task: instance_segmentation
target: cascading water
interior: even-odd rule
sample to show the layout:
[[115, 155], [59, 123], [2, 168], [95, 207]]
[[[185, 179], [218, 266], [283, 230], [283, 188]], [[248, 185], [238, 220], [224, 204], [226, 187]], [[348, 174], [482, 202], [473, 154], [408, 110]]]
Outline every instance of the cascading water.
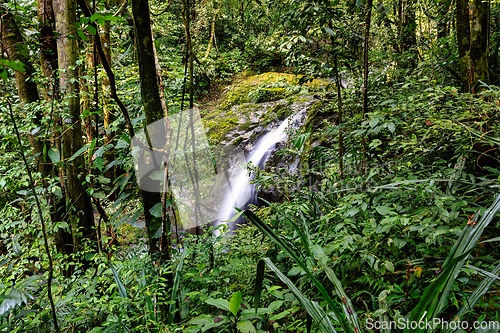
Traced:
[[[239, 165], [239, 168], [234, 177], [232, 177], [231, 185], [224, 196], [219, 212], [219, 217], [216, 226], [224, 223], [234, 217], [235, 213], [235, 207], [241, 209], [246, 209], [248, 204], [255, 203], [254, 185], [250, 184], [251, 178], [247, 170], [243, 165]], [[289, 117], [282, 122], [280, 126], [270, 131], [258, 140], [248, 159], [253, 165], [263, 168], [268, 158], [275, 148], [278, 143], [284, 141], [287, 137], [286, 131], [290, 126], [294, 126], [297, 122], [301, 123], [306, 111], [306, 107], [297, 113]], [[233, 231], [235, 225], [239, 223], [238, 219], [229, 225], [230, 230]]]

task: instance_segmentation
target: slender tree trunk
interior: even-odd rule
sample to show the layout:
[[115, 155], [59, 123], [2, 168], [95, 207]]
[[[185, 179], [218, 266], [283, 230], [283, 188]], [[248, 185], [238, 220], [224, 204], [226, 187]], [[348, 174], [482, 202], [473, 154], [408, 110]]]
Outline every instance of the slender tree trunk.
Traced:
[[185, 29], [185, 33], [188, 55], [187, 59], [188, 63], [189, 89], [189, 108], [194, 108], [194, 98], [193, 79], [193, 75], [195, 55], [193, 50], [190, 26], [190, 7], [189, 0], [182, 0], [183, 6], [183, 18]]
[[[60, 138], [61, 134], [60, 128], [61, 124], [60, 116], [58, 111], [54, 110], [54, 100], [59, 99], [59, 83], [56, 76], [58, 65], [58, 59], [57, 44], [55, 36], [55, 18], [52, 0], [38, 0], [38, 18], [40, 23], [39, 30], [40, 34], [39, 41], [41, 46], [40, 61], [43, 74], [48, 83], [43, 91], [45, 100], [51, 103], [51, 113], [44, 116], [49, 116], [53, 121], [52, 127], [47, 130], [52, 133], [50, 140], [43, 140], [46, 150], [50, 149], [51, 143], [60, 153], [62, 150], [62, 146]], [[55, 236], [55, 244], [58, 252], [62, 254], [72, 254], [74, 249], [73, 235], [69, 229], [59, 228]], [[51, 204], [50, 213], [52, 223], [55, 224], [63, 221], [65, 203], [57, 198], [53, 193], [50, 197]], [[62, 169], [51, 164], [47, 157], [44, 157], [44, 166], [43, 175], [50, 176], [58, 175], [60, 180], [61, 189], [65, 191], [64, 175], [62, 173]], [[63, 273], [67, 276], [71, 275], [71, 270], [65, 270]]]
[[[25, 70], [21, 71], [15, 70], [15, 80], [19, 99], [24, 108], [28, 109], [31, 103], [39, 102], [39, 96], [37, 86], [34, 80], [35, 70], [29, 58], [29, 53], [14, 16], [11, 13], [7, 12], [0, 6], [0, 35], [2, 44], [9, 60], [22, 63]], [[37, 170], [43, 172], [45, 164], [43, 153], [43, 147], [44, 141], [33, 135], [29, 135], [31, 146], [33, 147], [36, 158]], [[35, 115], [34, 124], [41, 127], [41, 122], [43, 115], [39, 110]]]
[[222, 4], [220, 2], [217, 10], [212, 20], [211, 25], [210, 36], [206, 52], [204, 58], [200, 61], [203, 62], [208, 58], [215, 36], [215, 24], [221, 10]]
[[[9, 13], [1, 13], [0, 28], [1, 40], [10, 60], [22, 62], [24, 65], [24, 72], [15, 71], [16, 84], [20, 101], [26, 108], [31, 103], [40, 102], [37, 86], [33, 78], [35, 71], [31, 62], [20, 31], [13, 16]], [[42, 47], [42, 67], [44, 74], [48, 75], [49, 89], [44, 90], [45, 98], [50, 101], [53, 97], [55, 87], [52, 85], [54, 66], [57, 66], [57, 60], [54, 60], [53, 55], [58, 53], [52, 49], [51, 45], [55, 45], [55, 41], [51, 37], [53, 33], [51, 29], [50, 19], [52, 11], [45, 10], [40, 16], [49, 16], [42, 24], [42, 36], [40, 40]], [[50, 141], [43, 137], [30, 135], [30, 142], [36, 157], [37, 170], [43, 174], [42, 181], [46, 188], [45, 178], [53, 176], [57, 170], [50, 161], [46, 153], [50, 148]], [[73, 241], [71, 233], [60, 227], [56, 234], [55, 241], [56, 247], [59, 253], [72, 253]], [[63, 207], [54, 194], [50, 193], [50, 216], [53, 224], [62, 221], [62, 215]], [[41, 127], [41, 120], [44, 116], [41, 112], [35, 115], [34, 124]], [[39, 8], [51, 8], [51, 4], [48, 0], [40, 3]]]
[[478, 90], [480, 89], [479, 79], [480, 80], [488, 84], [489, 80], [488, 70], [489, 36], [490, 2], [481, 0], [472, 0], [472, 15], [471, 38], [470, 50], [471, 66], [472, 75], [471, 76], [473, 89]]
[[399, 0], [398, 11], [398, 17], [400, 41], [400, 51], [402, 58], [399, 65], [403, 68], [410, 69], [416, 67], [418, 54], [416, 48], [416, 17], [415, 13], [416, 9], [416, 0]]
[[[361, 116], [363, 120], [368, 110], [368, 85], [369, 63], [369, 59], [368, 59], [370, 35], [371, 17], [372, 12], [373, 0], [367, 0], [366, 5], [365, 27], [364, 40], [364, 51], [363, 62], [364, 66], [363, 85], [363, 102]], [[362, 172], [365, 172], [367, 167], [366, 163], [366, 138], [363, 137], [362, 140], [363, 153], [363, 157]]]
[[[91, 143], [93, 139], [97, 137], [96, 128], [94, 121], [94, 115], [96, 112], [96, 101], [93, 99], [91, 94], [92, 82], [91, 80], [86, 78], [82, 78], [80, 88], [82, 93], [81, 95], [82, 103], [83, 123], [84, 124], [87, 141], [87, 143]], [[94, 53], [91, 47], [93, 47], [89, 45], [85, 55], [86, 57], [85, 68], [81, 67], [81, 77], [86, 73], [85, 77], [90, 77], [91, 73], [95, 71], [97, 65], [94, 60]]]
[[[83, 145], [80, 117], [80, 102], [76, 63], [78, 51], [77, 42], [73, 35], [75, 35], [76, 0], [54, 0], [54, 11], [56, 15], [56, 29], [59, 35], [57, 41], [59, 69], [60, 69], [59, 80], [61, 91], [61, 96], [64, 96], [64, 110], [63, 123], [65, 127], [63, 137], [63, 158], [68, 159], [74, 155]], [[66, 163], [65, 169], [66, 183], [66, 193], [70, 202], [68, 209], [70, 224], [74, 229], [75, 254], [83, 248], [82, 240], [90, 240], [96, 245], [96, 234], [94, 228], [94, 219], [92, 205], [86, 189], [82, 182], [85, 178], [85, 169], [83, 155]]]
[[[438, 10], [437, 27], [436, 25], [437, 31], [437, 38], [444, 38], [448, 36], [449, 32], [449, 28], [447, 16], [450, 9], [451, 1], [445, 1], [441, 4], [437, 6], [439, 6]], [[459, 1], [461, 0], [456, 0]]]
[[[103, 98], [103, 111], [104, 129], [105, 133], [104, 138], [104, 145], [111, 144], [115, 136], [115, 132], [111, 129], [111, 125], [115, 119], [113, 112], [113, 108], [108, 96], [110, 89], [111, 91], [109, 77], [104, 77], [102, 82]], [[103, 27], [102, 39], [103, 45], [103, 51], [108, 63], [111, 63], [111, 50], [110, 45], [111, 41], [110, 36], [110, 23], [107, 21]], [[104, 158], [107, 164], [115, 160], [115, 152], [113, 147], [105, 152]], [[116, 170], [114, 166], [104, 173], [106, 177], [109, 178], [111, 183], [113, 183], [116, 177]], [[116, 198], [115, 193], [111, 193], [110, 198], [113, 202]]]
[[47, 89], [44, 89], [44, 96], [46, 100], [50, 100], [52, 98], [56, 98], [56, 96], [49, 96], [49, 93], [58, 93], [58, 83], [54, 75], [55, 72], [58, 67], [58, 62], [57, 45], [55, 35], [55, 18], [52, 0], [38, 0], [38, 9], [39, 31], [40, 35], [39, 40], [41, 47], [41, 53], [40, 60], [42, 71], [45, 77], [48, 81]]
[[469, 91], [470, 89], [469, 67], [470, 59], [469, 53], [470, 47], [470, 35], [469, 12], [468, 0], [456, 0], [456, 26], [457, 40], [460, 64], [460, 69], [462, 80], [462, 86], [465, 91]]
[[338, 59], [336, 54], [334, 60], [334, 68], [336, 84], [337, 95], [338, 113], [338, 125], [339, 129], [338, 140], [339, 148], [338, 152], [339, 156], [339, 163], [340, 179], [343, 179], [344, 176], [343, 159], [344, 146], [343, 141], [343, 134], [341, 126], [343, 121], [343, 107], [341, 89], [342, 84], [338, 68]]

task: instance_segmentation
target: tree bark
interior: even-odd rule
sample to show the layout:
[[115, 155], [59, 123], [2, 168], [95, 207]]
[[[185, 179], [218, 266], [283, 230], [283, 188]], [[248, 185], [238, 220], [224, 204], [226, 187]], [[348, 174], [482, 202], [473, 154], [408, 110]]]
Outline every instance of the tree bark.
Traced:
[[38, 0], [38, 9], [39, 31], [40, 35], [39, 40], [41, 47], [41, 52], [40, 59], [42, 71], [49, 84], [47, 86], [44, 92], [45, 99], [48, 100], [54, 96], [49, 96], [49, 92], [58, 93], [58, 83], [54, 76], [55, 70], [58, 69], [58, 64], [57, 45], [55, 35], [55, 18], [52, 0]]
[[[29, 58], [29, 53], [14, 16], [0, 7], [0, 14], [2, 18], [0, 21], [1, 26], [0, 31], [4, 48], [10, 61], [21, 62], [24, 66], [24, 71], [15, 71], [15, 80], [20, 101], [25, 105], [39, 101], [39, 96], [36, 83], [33, 79], [35, 71], [33, 66]], [[42, 115], [38, 114], [36, 119], [40, 122]]]
[[409, 69], [415, 68], [417, 64], [416, 36], [416, 17], [415, 13], [416, 7], [416, 0], [399, 0], [398, 7], [398, 20], [400, 43], [400, 51], [402, 58], [399, 64], [402, 68]]
[[472, 0], [472, 18], [470, 51], [471, 65], [471, 76], [473, 89], [478, 90], [480, 89], [480, 85], [478, 81], [480, 80], [486, 83], [489, 83], [488, 66], [489, 40], [489, 34], [490, 2], [481, 0]]
[[[363, 103], [362, 107], [361, 118], [364, 119], [365, 115], [368, 110], [368, 83], [369, 65], [369, 61], [368, 57], [369, 49], [370, 34], [371, 18], [373, 4], [373, 0], [367, 0], [366, 5], [365, 27], [364, 40], [364, 51], [363, 62], [364, 66], [363, 85]], [[363, 159], [362, 168], [362, 172], [366, 172], [366, 139], [362, 136]]]
[[[132, 0], [132, 8], [135, 30], [141, 87], [141, 96], [147, 125], [151, 124], [159, 120], [163, 119], [163, 109], [161, 104], [157, 80], [152, 40], [148, 0]], [[150, 213], [151, 208], [161, 201], [160, 193], [142, 191], [142, 196], [145, 216], [148, 233], [149, 253], [157, 253], [158, 245], [158, 239], [153, 237], [154, 233], [161, 226], [161, 222]], [[165, 138], [156, 137], [153, 132], [148, 134], [153, 147], [163, 147], [162, 143], [154, 144], [156, 140], [165, 140]]]
[[[103, 98], [103, 111], [104, 129], [105, 133], [104, 138], [104, 145], [111, 144], [115, 136], [115, 132], [111, 130], [111, 125], [115, 119], [113, 112], [113, 108], [111, 104], [107, 93], [111, 91], [109, 77], [104, 77], [102, 82]], [[107, 21], [103, 27], [102, 37], [103, 47], [103, 52], [108, 63], [111, 64], [110, 31], [110, 23]], [[113, 147], [105, 152], [104, 157], [107, 164], [115, 160], [115, 152]], [[116, 171], [114, 166], [105, 172], [105, 176], [110, 179], [110, 182], [113, 183], [116, 177]], [[115, 193], [111, 193], [110, 196], [111, 201], [115, 199]]]
[[[56, 29], [59, 35], [57, 42], [59, 70], [60, 68], [59, 83], [64, 102], [64, 110], [63, 123], [64, 127], [63, 142], [63, 159], [69, 159], [83, 146], [82, 131], [80, 119], [80, 102], [76, 63], [78, 53], [77, 40], [73, 36], [75, 35], [76, 5], [76, 0], [54, 0], [54, 9], [56, 21]], [[91, 201], [82, 182], [85, 178], [84, 158], [81, 156], [65, 163], [66, 187], [66, 193], [71, 204], [68, 209], [70, 224], [74, 230], [73, 234], [75, 247], [73, 251], [76, 253], [83, 249], [83, 240], [90, 240], [96, 247], [96, 234], [94, 228], [94, 219]], [[89, 264], [84, 261], [85, 265]]]
[[469, 75], [469, 67], [470, 59], [469, 55], [470, 45], [470, 34], [469, 11], [468, 0], [456, 0], [456, 28], [457, 40], [460, 64], [460, 69], [462, 81], [462, 86], [465, 91], [470, 91], [469, 82], [470, 82]]

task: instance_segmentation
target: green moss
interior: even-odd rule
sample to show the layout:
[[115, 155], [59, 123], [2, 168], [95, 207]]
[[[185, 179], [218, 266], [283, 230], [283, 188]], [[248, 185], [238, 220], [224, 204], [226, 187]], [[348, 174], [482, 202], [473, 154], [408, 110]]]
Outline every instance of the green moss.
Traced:
[[311, 131], [319, 125], [318, 122], [318, 113], [320, 113], [324, 111], [327, 105], [327, 101], [323, 100], [319, 100], [314, 103], [309, 107], [307, 117], [305, 121], [305, 131]]
[[[263, 74], [246, 77], [249, 73], [242, 73], [238, 82], [228, 87], [218, 106], [205, 112], [203, 120], [208, 130], [207, 134], [211, 143], [216, 144], [226, 141], [228, 133], [237, 128], [243, 131], [251, 130], [260, 125], [266, 126], [277, 118], [283, 120], [293, 112], [288, 105], [298, 101], [307, 102], [310, 98], [300, 96], [307, 92], [325, 88], [330, 83], [326, 80], [317, 79], [302, 86], [299, 83], [300, 76], [290, 74], [269, 72]], [[280, 102], [273, 108], [267, 111], [257, 120], [255, 114], [263, 107], [259, 103], [275, 101], [285, 99], [284, 103]]]
[[236, 138], [232, 143], [235, 147], [236, 146], [240, 144], [243, 140], [243, 137], [239, 136], [241, 137]]

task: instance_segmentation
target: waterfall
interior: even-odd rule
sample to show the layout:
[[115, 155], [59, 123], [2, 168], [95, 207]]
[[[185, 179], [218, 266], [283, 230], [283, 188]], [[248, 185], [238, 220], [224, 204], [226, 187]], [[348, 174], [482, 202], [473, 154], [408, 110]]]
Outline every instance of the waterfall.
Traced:
[[[239, 169], [232, 178], [231, 183], [224, 196], [219, 212], [218, 220], [216, 226], [224, 223], [234, 217], [236, 211], [235, 207], [242, 209], [246, 209], [248, 204], [256, 202], [256, 195], [254, 190], [254, 186], [250, 184], [251, 178], [247, 170], [243, 165], [239, 165]], [[263, 168], [268, 158], [275, 148], [277, 144], [283, 141], [287, 138], [286, 130], [291, 126], [296, 126], [296, 123], [301, 121], [306, 111], [306, 107], [297, 113], [288, 117], [276, 128], [270, 131], [257, 141], [252, 151], [251, 151], [247, 162], [251, 162], [255, 166]], [[244, 222], [237, 220], [229, 225], [231, 231], [235, 230], [235, 225]]]

